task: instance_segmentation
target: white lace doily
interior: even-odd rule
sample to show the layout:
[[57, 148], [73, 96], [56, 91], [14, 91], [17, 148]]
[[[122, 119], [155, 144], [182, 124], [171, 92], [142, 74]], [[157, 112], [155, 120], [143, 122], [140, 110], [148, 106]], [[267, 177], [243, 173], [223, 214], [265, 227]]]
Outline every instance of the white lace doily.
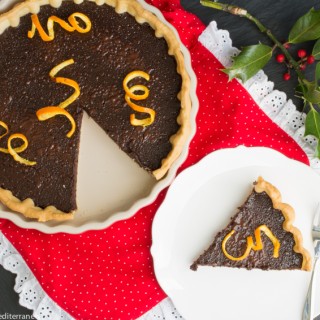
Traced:
[[[304, 137], [304, 127], [305, 115], [297, 111], [296, 107], [291, 100], [287, 100], [286, 94], [274, 89], [274, 84], [270, 82], [264, 72], [261, 71], [243, 85], [266, 114], [296, 141], [308, 155], [311, 167], [320, 173], [320, 161], [314, 157], [314, 151], [318, 140], [312, 136]], [[48, 297], [22, 258], [0, 231], [0, 263], [8, 270], [17, 274], [16, 283], [14, 288], [19, 294], [20, 298], [19, 302], [23, 306], [34, 311], [33, 316], [37, 319], [43, 319], [58, 320], [63, 319], [67, 320], [74, 319]], [[229, 66], [232, 62], [232, 57], [236, 56], [240, 51], [232, 46], [232, 42], [228, 31], [218, 29], [214, 20], [199, 37], [199, 41], [225, 66]], [[166, 298], [155, 307], [139, 318], [139, 320], [170, 320], [183, 319], [174, 306], [170, 299]]]
[[17, 275], [15, 283], [14, 289], [19, 295], [19, 303], [23, 306], [34, 311], [33, 315], [36, 319], [65, 320], [72, 320], [73, 318], [63, 310], [54, 302], [52, 301], [44, 291], [24, 260], [21, 256], [3, 234], [4, 233], [0, 232], [0, 264], [6, 269]]

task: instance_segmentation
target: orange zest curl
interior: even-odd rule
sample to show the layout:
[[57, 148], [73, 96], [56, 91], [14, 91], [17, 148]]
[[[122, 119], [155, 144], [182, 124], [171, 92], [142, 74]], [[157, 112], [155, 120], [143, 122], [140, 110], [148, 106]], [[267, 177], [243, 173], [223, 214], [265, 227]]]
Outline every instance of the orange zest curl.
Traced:
[[74, 133], [76, 128], [76, 124], [74, 119], [68, 111], [59, 107], [53, 106], [48, 106], [50, 107], [45, 107], [38, 110], [36, 113], [37, 116], [40, 121], [44, 121], [54, 117], [58, 115], [62, 115], [66, 117], [67, 117], [71, 124], [71, 130], [67, 133], [67, 137], [70, 138]]
[[[7, 149], [3, 148], [0, 148], [0, 152], [7, 154], [9, 154], [13, 157], [15, 161], [19, 162], [19, 163], [31, 166], [35, 165], [37, 163], [34, 161], [30, 161], [18, 155], [18, 153], [20, 153], [27, 149], [28, 145], [28, 141], [26, 137], [22, 134], [18, 133], [16, 133], [9, 136], [7, 144], [8, 148]], [[0, 136], [0, 139], [7, 135], [9, 133], [9, 129], [6, 123], [0, 121], [0, 126], [5, 129], [5, 133]], [[15, 139], [19, 139], [23, 141], [23, 143], [21, 146], [14, 148], [12, 146], [12, 140], [14, 140]]]
[[66, 78], [62, 77], [55, 77], [58, 72], [67, 66], [68, 66], [74, 63], [74, 59], [70, 59], [63, 62], [51, 69], [49, 73], [49, 75], [52, 79], [54, 82], [59, 83], [67, 85], [73, 88], [75, 91], [71, 96], [64, 101], [59, 104], [59, 107], [64, 109], [65, 108], [72, 103], [79, 97], [80, 93], [80, 89], [78, 83], [71, 79]]
[[[54, 31], [54, 23], [58, 24], [64, 29], [69, 32], [73, 32], [76, 31], [80, 33], [86, 33], [90, 31], [92, 25], [90, 19], [83, 13], [76, 12], [72, 14], [68, 17], [69, 23], [63, 20], [56, 16], [51, 16], [48, 18], [47, 25], [48, 32], [45, 31], [42, 26], [37, 15], [35, 14], [31, 15], [32, 25], [31, 29], [28, 33], [28, 38], [33, 38], [37, 29], [42, 40], [47, 42], [53, 40], [55, 36]], [[85, 24], [84, 28], [80, 26], [77, 19], [80, 19]]]
[[253, 244], [252, 249], [256, 251], [261, 250], [263, 249], [263, 245], [261, 237], [261, 232], [262, 230], [269, 239], [270, 239], [273, 244], [274, 248], [273, 256], [274, 258], [278, 258], [279, 257], [280, 243], [279, 241], [274, 235], [269, 228], [265, 225], [261, 225], [255, 229], [254, 233], [256, 240], [256, 245], [254, 245]]
[[[137, 112], [149, 114], [149, 117], [144, 119], [136, 119], [135, 115], [133, 114], [130, 115], [130, 123], [134, 126], [149, 126], [154, 122], [156, 113], [153, 109], [140, 106], [131, 101], [131, 99], [138, 101], [147, 99], [149, 95], [149, 90], [146, 86], [142, 85], [135, 85], [129, 88], [128, 83], [132, 80], [137, 77], [141, 77], [148, 81], [150, 78], [149, 74], [142, 71], [138, 70], [131, 72], [124, 78], [123, 83], [123, 87], [125, 91], [125, 99], [127, 103], [133, 110]], [[136, 94], [137, 91], [140, 94]]]
[[35, 165], [37, 163], [34, 161], [30, 161], [26, 159], [19, 156], [18, 153], [15, 148], [12, 148], [11, 144], [12, 140], [16, 139], [20, 139], [25, 143], [19, 148], [22, 148], [24, 151], [28, 146], [28, 141], [26, 137], [22, 134], [17, 133], [11, 135], [8, 140], [8, 150], [10, 154], [14, 159], [16, 161], [22, 164], [28, 165], [31, 166]]
[[130, 117], [130, 123], [135, 126], [146, 126], [150, 125], [154, 122], [155, 116], [155, 111], [152, 109], [140, 106], [132, 102], [130, 97], [126, 94], [125, 97], [125, 99], [128, 105], [135, 111], [143, 113], [147, 113], [151, 116], [150, 117], [143, 119], [136, 119], [134, 114], [131, 114]]
[[4, 132], [1, 136], [0, 134], [0, 139], [8, 134], [9, 130], [9, 129], [6, 123], [5, 123], [1, 121], [0, 122], [0, 126], [5, 129], [5, 134]]
[[[149, 74], [143, 71], [137, 70], [131, 72], [124, 78], [123, 83], [123, 87], [127, 95], [129, 95], [130, 98], [137, 100], [139, 100], [140, 99], [136, 99], [136, 95], [131, 93], [129, 87], [128, 88], [128, 83], [132, 80], [137, 77], [139, 77], [143, 78], [148, 81], [150, 80], [150, 78]], [[144, 86], [140, 86], [146, 89], [146, 91], [143, 89], [141, 90], [147, 92], [147, 96], [144, 98], [145, 100], [149, 93], [148, 89]]]
[[[69, 16], [68, 20], [71, 25], [77, 32], [82, 33], [88, 33], [91, 29], [92, 24], [91, 23], [90, 19], [85, 15], [81, 13], [76, 12]], [[78, 18], [84, 22], [85, 24], [85, 28], [80, 27], [80, 26], [76, 18]]]
[[256, 240], [256, 244], [254, 244], [252, 236], [248, 236], [247, 239], [247, 246], [245, 251], [244, 254], [239, 257], [235, 257], [229, 254], [226, 249], [226, 243], [235, 232], [235, 230], [233, 230], [225, 236], [225, 237], [222, 242], [222, 250], [226, 257], [231, 260], [235, 261], [239, 261], [243, 260], [248, 257], [249, 254], [251, 250], [258, 251], [263, 249], [263, 245], [261, 237], [261, 231], [263, 231], [269, 238], [272, 242], [274, 247], [273, 257], [278, 258], [279, 256], [280, 244], [279, 240], [275, 237], [269, 228], [265, 225], [261, 225], [255, 229], [254, 233]]
[[235, 230], [233, 230], [228, 234], [227, 234], [222, 243], [222, 250], [226, 257], [234, 261], [240, 261], [244, 259], [248, 256], [250, 252], [252, 247], [253, 241], [252, 237], [250, 235], [247, 239], [247, 247], [243, 255], [242, 255], [238, 257], [231, 256], [226, 250], [226, 244], [229, 239], [235, 232]]
[[52, 118], [58, 115], [62, 115], [68, 118], [71, 124], [71, 130], [66, 134], [69, 139], [74, 133], [76, 128], [76, 124], [74, 119], [71, 114], [64, 109], [72, 103], [79, 97], [80, 93], [80, 89], [78, 83], [71, 79], [66, 78], [62, 77], [55, 77], [58, 72], [64, 68], [74, 63], [74, 59], [70, 59], [64, 61], [50, 70], [49, 75], [54, 82], [67, 85], [71, 87], [75, 90], [73, 94], [68, 98], [62, 102], [57, 106], [48, 106], [40, 109], [35, 113], [40, 121], [44, 121]]

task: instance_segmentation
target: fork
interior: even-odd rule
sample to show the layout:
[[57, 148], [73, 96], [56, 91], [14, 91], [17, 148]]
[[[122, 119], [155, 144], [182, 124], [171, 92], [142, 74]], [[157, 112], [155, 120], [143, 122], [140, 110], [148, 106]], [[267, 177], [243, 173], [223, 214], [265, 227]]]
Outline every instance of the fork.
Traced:
[[313, 315], [314, 313], [314, 304], [315, 295], [314, 293], [315, 289], [314, 289], [317, 276], [319, 268], [318, 263], [320, 256], [320, 204], [319, 202], [315, 213], [314, 218], [312, 229], [312, 235], [314, 247], [314, 263], [310, 283], [305, 303], [303, 313], [302, 320], [311, 320], [315, 317]]

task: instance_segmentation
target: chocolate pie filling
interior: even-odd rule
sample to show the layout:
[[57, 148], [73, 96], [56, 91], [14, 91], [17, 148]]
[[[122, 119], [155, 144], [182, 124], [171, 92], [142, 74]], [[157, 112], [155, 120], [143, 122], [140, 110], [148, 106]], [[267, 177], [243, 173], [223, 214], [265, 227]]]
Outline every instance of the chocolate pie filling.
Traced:
[[[156, 38], [153, 29], [146, 23], [140, 25], [129, 13], [117, 14], [113, 8], [106, 5], [98, 6], [94, 3], [87, 2], [77, 5], [71, 2], [65, 2], [57, 9], [43, 5], [38, 16], [45, 31], [49, 15], [55, 15], [66, 21], [73, 12], [81, 12], [88, 16], [93, 24], [90, 33], [68, 32], [55, 23], [55, 37], [53, 41], [44, 42], [36, 31], [34, 38], [30, 39], [26, 36], [31, 27], [30, 13], [22, 18], [17, 28], [8, 28], [0, 37], [0, 119], [9, 126], [9, 134], [22, 133], [28, 138], [29, 146], [20, 156], [38, 163], [34, 166], [27, 166], [14, 161], [10, 155], [0, 153], [0, 187], [12, 191], [18, 199], [32, 198], [36, 206], [45, 207], [51, 204], [63, 211], [68, 212], [76, 209], [75, 192], [78, 155], [82, 114], [85, 110], [118, 145], [126, 153], [147, 171], [152, 171], [160, 167], [162, 159], [166, 157], [172, 147], [169, 139], [179, 128], [177, 121], [181, 105], [177, 97], [181, 87], [181, 76], [176, 72], [177, 66], [175, 59], [167, 54], [168, 46], [164, 38]], [[129, 121], [130, 115], [135, 112], [125, 103], [122, 81], [128, 73], [135, 70], [141, 70], [150, 74], [150, 82], [140, 78], [136, 82], [147, 86], [150, 91], [148, 99], [142, 101], [144, 106], [155, 110], [156, 116], [154, 123], [146, 127], [132, 126]], [[57, 116], [49, 120], [41, 122], [36, 118], [36, 110], [48, 106], [56, 106], [72, 94], [74, 89], [65, 85], [56, 83], [49, 77], [50, 70], [62, 62], [72, 58], [76, 62], [60, 71], [57, 75], [72, 79], [79, 84], [81, 93], [78, 99], [67, 108], [76, 121], [77, 127], [75, 134], [70, 138], [65, 137], [70, 129], [70, 123], [65, 117]], [[7, 148], [8, 135], [0, 139], [0, 147]], [[136, 118], [146, 118], [148, 114], [136, 113]]]
[[[293, 251], [295, 244], [293, 234], [283, 229], [284, 216], [280, 210], [274, 209], [272, 201], [266, 192], [257, 193], [254, 189], [247, 200], [239, 209], [238, 213], [233, 217], [227, 227], [216, 235], [212, 245], [190, 266], [191, 270], [197, 270], [199, 265], [220, 266], [246, 268], [248, 269], [257, 268], [265, 270], [274, 269], [300, 269], [302, 264], [302, 255]], [[228, 241], [226, 247], [228, 253], [235, 257], [240, 257], [245, 252], [247, 245], [247, 237], [254, 235], [254, 230], [261, 225], [266, 225], [272, 232], [281, 244], [278, 258], [273, 258], [273, 253], [274, 247], [270, 239], [262, 232], [261, 235], [264, 249], [259, 251], [251, 250], [249, 256], [243, 260], [239, 261], [232, 261], [225, 256], [222, 250], [222, 242], [226, 235], [233, 230], [236, 231]]]

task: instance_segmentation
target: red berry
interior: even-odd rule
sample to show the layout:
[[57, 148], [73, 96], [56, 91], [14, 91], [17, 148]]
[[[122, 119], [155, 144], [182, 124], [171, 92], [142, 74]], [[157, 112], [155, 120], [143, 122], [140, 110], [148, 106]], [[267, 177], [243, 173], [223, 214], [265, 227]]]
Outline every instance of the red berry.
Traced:
[[301, 64], [299, 67], [301, 71], [302, 69], [302, 71], [306, 69], [306, 63]]
[[285, 49], [289, 49], [290, 48], [290, 44], [288, 43], [284, 43], [283, 45]]
[[276, 61], [280, 63], [284, 62], [285, 58], [284, 54], [278, 54], [276, 57]]
[[315, 59], [314, 56], [310, 55], [309, 57], [308, 55], [307, 62], [309, 64], [310, 64], [314, 63]]
[[285, 73], [283, 76], [283, 79], [286, 81], [288, 81], [290, 78], [291, 77], [289, 73]]
[[298, 49], [297, 55], [298, 53], [298, 57], [303, 58], [305, 57], [307, 53], [306, 54], [306, 50], [302, 49], [300, 49], [299, 51]]

